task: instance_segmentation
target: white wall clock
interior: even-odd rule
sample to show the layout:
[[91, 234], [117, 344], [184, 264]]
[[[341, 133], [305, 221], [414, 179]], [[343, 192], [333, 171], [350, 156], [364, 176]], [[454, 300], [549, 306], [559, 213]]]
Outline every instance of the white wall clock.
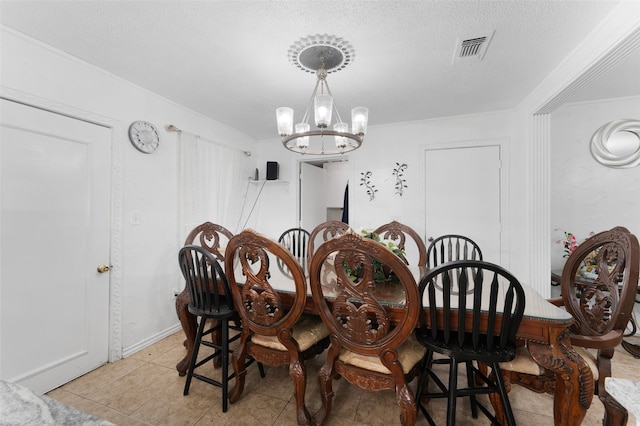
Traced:
[[159, 146], [160, 139], [158, 131], [154, 125], [145, 121], [134, 121], [129, 128], [129, 138], [133, 146], [140, 151], [147, 154], [150, 154], [156, 151]]

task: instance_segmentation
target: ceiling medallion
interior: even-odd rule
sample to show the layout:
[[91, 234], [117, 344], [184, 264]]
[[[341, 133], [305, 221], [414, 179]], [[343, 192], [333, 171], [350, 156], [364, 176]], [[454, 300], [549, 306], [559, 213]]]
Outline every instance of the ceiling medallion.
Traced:
[[[341, 119], [326, 78], [329, 73], [341, 70], [351, 63], [355, 56], [352, 46], [342, 39], [334, 36], [318, 35], [305, 37], [293, 44], [288, 51], [288, 56], [293, 65], [305, 72], [316, 72], [317, 80], [302, 121], [294, 125], [293, 108], [283, 107], [276, 109], [278, 131], [285, 148], [299, 154], [326, 155], [341, 154], [352, 151], [360, 147], [367, 129], [368, 119], [368, 109], [363, 107], [352, 108], [352, 128], [350, 133], [348, 124]], [[313, 113], [317, 130], [311, 130], [309, 122], [311, 113]], [[331, 127], [332, 115], [335, 110], [335, 123]]]

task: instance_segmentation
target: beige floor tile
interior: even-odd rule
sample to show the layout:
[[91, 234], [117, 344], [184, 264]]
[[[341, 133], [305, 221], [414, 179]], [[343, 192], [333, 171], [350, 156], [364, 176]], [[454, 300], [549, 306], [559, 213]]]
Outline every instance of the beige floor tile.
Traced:
[[149, 400], [130, 416], [153, 425], [193, 425], [209, 411], [214, 409], [222, 413], [221, 398], [222, 389], [204, 382], [196, 380], [191, 384], [189, 394], [183, 397], [183, 384], [178, 382], [172, 384]]
[[175, 333], [131, 355], [130, 358], [146, 361], [151, 361], [171, 350], [175, 349], [178, 345], [182, 346], [185, 339], [184, 333], [181, 332]]
[[[222, 413], [221, 410], [212, 409], [208, 412], [198, 421], [197, 425], [220, 425], [222, 424], [230, 426], [235, 425], [241, 426], [252, 425], [275, 425], [278, 418], [286, 406], [287, 402], [280, 399], [271, 397], [257, 393], [243, 395], [242, 399], [231, 405], [227, 413]], [[221, 423], [224, 419], [225, 423]]]
[[48, 396], [85, 412], [109, 421], [117, 425], [128, 425], [135, 426], [150, 425], [147, 423], [133, 419], [123, 413], [90, 400], [68, 392], [62, 390], [46, 395]]
[[176, 347], [175, 347], [164, 353], [159, 355], [150, 361], [155, 364], [170, 368], [175, 370], [176, 365], [185, 357], [187, 353], [185, 348], [181, 345]]
[[183, 384], [184, 378], [178, 377], [177, 371], [152, 364], [146, 364], [126, 375], [116, 380], [106, 387], [89, 393], [86, 397], [104, 405], [125, 413], [130, 414], [137, 410], [143, 405], [160, 393], [170, 384], [178, 382]]
[[138, 368], [145, 365], [145, 362], [130, 358], [126, 358], [117, 362], [106, 364], [93, 371], [82, 376], [62, 386], [62, 389], [66, 390], [80, 396], [87, 396], [103, 388], [107, 387], [114, 381], [125, 376]]
[[399, 424], [400, 414], [400, 409], [396, 401], [395, 392], [385, 390], [376, 392], [372, 391], [363, 394], [357, 409], [355, 419], [358, 422], [369, 425], [382, 425]]
[[[293, 387], [287, 366], [272, 367], [265, 366], [267, 378], [261, 379], [256, 364], [248, 366], [243, 396], [234, 404], [229, 404], [228, 413], [221, 413], [221, 389], [194, 379], [188, 396], [182, 396], [186, 377], [179, 377], [175, 366], [186, 354], [183, 332], [178, 332], [136, 354], [115, 363], [105, 365], [47, 394], [53, 398], [84, 411], [120, 425], [211, 425], [216, 426], [239, 425], [296, 425]], [[398, 425], [400, 412], [393, 391], [366, 392], [342, 379], [333, 380], [334, 401], [332, 411], [326, 422], [328, 426]], [[553, 396], [533, 392], [514, 384], [509, 396], [517, 423], [536, 426], [553, 424]], [[322, 354], [306, 362], [307, 376], [306, 404], [312, 415], [321, 405], [317, 374], [324, 362], [326, 355]], [[640, 380], [640, 360], [634, 358], [619, 346], [613, 358], [612, 376]], [[489, 421], [481, 415], [477, 420], [472, 419], [468, 401], [460, 398], [457, 405], [457, 424], [489, 425]], [[601, 426], [604, 408], [595, 395], [583, 423], [584, 426]], [[438, 425], [446, 422], [446, 400], [432, 400], [427, 407]], [[221, 370], [208, 363], [200, 371], [215, 378], [220, 378]], [[440, 377], [446, 379], [448, 369], [444, 366], [435, 366]], [[417, 426], [427, 425], [426, 418], [418, 412]], [[640, 335], [626, 338], [634, 344], [640, 344]], [[211, 349], [203, 347], [202, 354], [210, 353]], [[629, 424], [634, 424], [635, 418], [630, 415]], [[414, 380], [410, 386], [413, 391], [417, 384]], [[462, 370], [458, 379], [465, 379]], [[232, 378], [230, 386], [236, 385]]]
[[363, 390], [356, 385], [351, 384], [343, 378], [332, 381], [332, 389], [334, 394], [331, 411], [329, 415], [331, 417], [339, 417], [356, 421], [356, 414], [362, 398], [363, 394], [369, 391]]
[[[267, 396], [280, 399], [284, 401], [288, 401], [292, 399], [294, 395], [294, 385], [289, 372], [288, 366], [265, 366], [266, 378], [257, 382], [251, 391], [251, 393], [258, 393]], [[250, 390], [245, 387], [244, 395]]]

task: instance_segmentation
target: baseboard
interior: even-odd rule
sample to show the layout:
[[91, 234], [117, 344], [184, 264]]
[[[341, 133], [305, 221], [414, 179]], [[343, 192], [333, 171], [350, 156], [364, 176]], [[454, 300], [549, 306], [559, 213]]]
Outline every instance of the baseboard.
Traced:
[[129, 347], [123, 348], [123, 359], [155, 343], [182, 329], [179, 323], [162, 331]]

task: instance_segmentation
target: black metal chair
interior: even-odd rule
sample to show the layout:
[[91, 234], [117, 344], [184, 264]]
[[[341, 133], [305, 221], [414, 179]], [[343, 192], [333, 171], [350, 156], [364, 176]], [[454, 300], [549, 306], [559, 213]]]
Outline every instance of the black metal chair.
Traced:
[[298, 227], [299, 228], [292, 228], [285, 231], [279, 237], [278, 242], [286, 248], [290, 252], [291, 252], [302, 267], [305, 274], [308, 274], [308, 246], [310, 237], [310, 233], [306, 230]]
[[471, 239], [461, 235], [450, 234], [441, 236], [430, 242], [427, 252], [427, 266], [433, 268], [443, 263], [460, 260], [483, 260], [482, 253], [478, 245]]
[[[221, 266], [210, 251], [200, 246], [194, 245], [187, 245], [180, 250], [178, 258], [181, 271], [186, 281], [186, 287], [190, 295], [189, 312], [200, 318], [183, 394], [188, 395], [192, 377], [222, 388], [222, 406], [223, 412], [227, 412], [228, 398], [228, 381], [235, 377], [235, 373], [229, 375], [228, 368], [229, 363], [230, 343], [240, 338], [241, 333], [229, 338], [229, 329], [243, 331], [240, 327], [229, 324], [230, 320], [239, 320], [239, 316], [234, 307], [232, 296], [227, 279]], [[195, 372], [197, 368], [219, 356], [221, 357], [222, 376], [219, 381]], [[204, 345], [215, 349], [214, 353], [197, 362], [200, 345]], [[220, 343], [210, 342], [202, 337], [218, 331], [221, 335]], [[260, 364], [260, 371], [263, 378], [265, 372]], [[207, 323], [212, 325], [205, 330]]]
[[[516, 278], [500, 266], [481, 261], [462, 260], [445, 263], [429, 271], [421, 280], [419, 286], [423, 308], [427, 313], [420, 316], [420, 326], [416, 331], [416, 337], [428, 350], [416, 395], [418, 405], [431, 425], [435, 424], [422, 403], [421, 398], [447, 398], [447, 425], [455, 425], [456, 401], [458, 397], [470, 397], [472, 414], [475, 419], [479, 409], [495, 424], [499, 424], [498, 420], [475, 396], [479, 394], [498, 393], [508, 425], [515, 425], [514, 417], [510, 406], [499, 363], [514, 359], [516, 355], [516, 333], [524, 312], [525, 300], [523, 288]], [[448, 385], [443, 382], [432, 369], [432, 360], [435, 352], [451, 358]], [[458, 363], [465, 363], [467, 368], [467, 388], [457, 387]], [[491, 368], [492, 373], [488, 376], [470, 361], [476, 361]], [[427, 378], [432, 378], [439, 391], [430, 393], [426, 388]]]

